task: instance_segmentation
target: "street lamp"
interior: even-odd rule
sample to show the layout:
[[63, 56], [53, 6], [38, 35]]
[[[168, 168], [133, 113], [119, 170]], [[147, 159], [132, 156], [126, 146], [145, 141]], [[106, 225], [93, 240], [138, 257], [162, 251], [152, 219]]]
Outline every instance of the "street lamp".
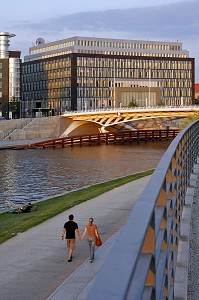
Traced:
[[21, 119], [22, 109], [22, 100], [20, 98], [19, 107], [19, 116]]
[[115, 58], [114, 60], [114, 100], [113, 107], [115, 107], [115, 70], [116, 72], [115, 63]]
[[150, 92], [151, 78], [151, 71], [149, 67], [149, 77], [148, 75], [149, 79], [149, 98], [148, 96], [149, 103], [148, 103], [150, 107], [151, 105], [151, 97]]
[[60, 116], [62, 113], [62, 99], [60, 99]]
[[33, 118], [33, 98], [31, 101], [31, 118]]
[[27, 96], [26, 99], [26, 107], [25, 112], [26, 110], [26, 117], [25, 115], [26, 119], [28, 116], [29, 102], [29, 100]]

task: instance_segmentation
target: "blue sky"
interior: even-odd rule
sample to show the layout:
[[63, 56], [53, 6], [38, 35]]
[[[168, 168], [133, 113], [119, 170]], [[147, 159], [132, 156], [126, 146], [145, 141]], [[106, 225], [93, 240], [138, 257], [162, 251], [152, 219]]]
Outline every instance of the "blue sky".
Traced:
[[38, 37], [43, 37], [46, 42], [62, 39], [75, 35], [117, 38], [169, 41], [174, 41], [178, 40], [183, 43], [183, 48], [190, 51], [190, 57], [195, 57], [196, 61], [196, 82], [199, 82], [199, 43], [198, 39], [199, 25], [199, 19], [197, 13], [199, 10], [199, 0], [138, 0], [103, 0], [99, 1], [89, 0], [84, 1], [80, 0], [67, 1], [65, 0], [36, 0], [32, 1], [22, 0], [2, 0], [0, 7], [0, 31], [7, 31], [17, 35], [11, 39], [11, 50], [21, 50], [22, 54], [22, 61], [24, 56], [28, 54], [29, 47], [33, 46]]
[[29, 20], [33, 21], [40, 20], [47, 18], [80, 12], [95, 11], [110, 9], [117, 9], [137, 7], [143, 7], [161, 5], [165, 4], [183, 2], [182, 0], [141, 0], [143, 1], [135, 0], [103, 0], [99, 1], [89, 0], [84, 1], [80, 0], [66, 1], [68, 0], [36, 0], [32, 1], [22, 0], [8, 0], [6, 1], [2, 1], [0, 7], [0, 25], [6, 25], [14, 21]]

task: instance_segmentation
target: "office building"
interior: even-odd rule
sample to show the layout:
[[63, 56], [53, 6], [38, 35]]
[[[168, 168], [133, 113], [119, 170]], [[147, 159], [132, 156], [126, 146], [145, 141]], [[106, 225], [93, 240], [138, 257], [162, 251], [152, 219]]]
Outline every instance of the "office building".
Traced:
[[33, 114], [40, 109], [45, 115], [56, 114], [60, 114], [66, 110], [90, 110], [100, 108], [107, 108], [128, 107], [129, 103], [139, 106], [174, 105], [191, 105], [194, 98], [194, 58], [189, 58], [189, 52], [183, 49], [181, 41], [171, 42], [130, 40], [75, 36], [67, 39], [47, 43], [41, 38], [37, 39], [36, 45], [29, 49], [29, 55], [25, 56], [22, 66], [22, 98], [25, 110]]
[[0, 115], [7, 119], [16, 118], [20, 117], [20, 113], [21, 87], [20, 83], [21, 79], [21, 68], [20, 51], [9, 51], [10, 42], [10, 38], [14, 37], [16, 34], [11, 34], [7, 32], [0, 32]]

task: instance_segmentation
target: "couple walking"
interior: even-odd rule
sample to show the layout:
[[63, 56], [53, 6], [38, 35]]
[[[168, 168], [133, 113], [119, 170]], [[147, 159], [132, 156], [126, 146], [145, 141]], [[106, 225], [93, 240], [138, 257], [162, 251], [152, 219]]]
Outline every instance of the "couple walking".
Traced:
[[73, 215], [69, 215], [69, 221], [65, 223], [63, 228], [62, 235], [62, 241], [64, 238], [64, 234], [67, 241], [68, 255], [68, 262], [72, 262], [72, 258], [73, 250], [75, 250], [76, 244], [76, 233], [79, 239], [79, 240], [83, 240], [87, 232], [87, 238], [89, 246], [90, 252], [90, 257], [89, 257], [91, 264], [94, 258], [94, 253], [95, 249], [96, 239], [100, 239], [97, 227], [93, 222], [93, 218], [89, 218], [89, 223], [85, 227], [82, 237], [80, 235], [77, 223], [73, 221], [74, 217]]

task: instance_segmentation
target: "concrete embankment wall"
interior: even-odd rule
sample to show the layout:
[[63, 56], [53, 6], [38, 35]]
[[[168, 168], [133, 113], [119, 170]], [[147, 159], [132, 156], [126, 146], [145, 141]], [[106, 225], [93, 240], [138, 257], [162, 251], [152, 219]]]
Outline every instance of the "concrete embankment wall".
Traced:
[[[78, 121], [80, 122], [73, 122], [73, 120], [62, 116], [54, 116], [52, 117], [46, 117], [30, 119], [26, 119], [6, 120], [0, 122], [0, 140], [4, 140], [6, 134], [6, 140], [23, 140], [46, 139], [52, 139], [61, 137], [66, 136], [70, 136], [86, 134], [99, 134], [101, 126], [98, 124], [84, 122]], [[109, 130], [112, 132], [117, 131], [114, 129]], [[71, 126], [72, 122], [74, 124]]]
[[[63, 132], [65, 128], [66, 124], [61, 124], [64, 123], [64, 118], [61, 118], [61, 116], [54, 116], [52, 117], [48, 117], [36, 118], [31, 120], [25, 119], [8, 120], [2, 121], [0, 123], [0, 140], [4, 139], [5, 134], [10, 133], [6, 138], [8, 140], [20, 140], [41, 139], [45, 139], [58, 138]], [[30, 121], [31, 122], [26, 125], [26, 121]]]
[[12, 128], [18, 127], [22, 126], [22, 125], [25, 121], [25, 119], [15, 119], [11, 120], [1, 120], [0, 123], [0, 140], [3, 140], [4, 138], [4, 134], [5, 134], [10, 131], [12, 130]]

